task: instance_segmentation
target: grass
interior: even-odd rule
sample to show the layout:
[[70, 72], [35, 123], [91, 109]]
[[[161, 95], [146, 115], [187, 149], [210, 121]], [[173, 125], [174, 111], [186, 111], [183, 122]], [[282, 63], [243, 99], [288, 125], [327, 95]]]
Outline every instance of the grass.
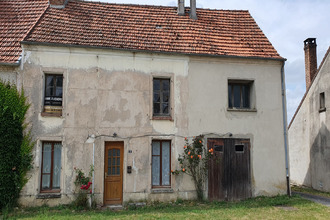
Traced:
[[71, 206], [67, 206], [49, 207], [45, 206], [36, 208], [31, 208], [19, 209], [9, 214], [8, 218], [17, 219], [105, 219], [187, 219], [191, 220], [196, 219], [307, 219], [330, 219], [330, 208], [303, 199], [298, 196], [294, 196], [290, 198], [286, 196], [270, 197], [260, 197], [238, 202], [209, 202], [199, 203], [195, 201], [182, 201], [171, 203], [155, 203], [148, 206], [131, 210], [114, 211], [106, 210], [76, 210]]
[[292, 191], [300, 192], [304, 193], [308, 193], [309, 194], [321, 196], [325, 197], [330, 198], [330, 192], [324, 192], [313, 189], [308, 187], [298, 186], [293, 186], [292, 189]]

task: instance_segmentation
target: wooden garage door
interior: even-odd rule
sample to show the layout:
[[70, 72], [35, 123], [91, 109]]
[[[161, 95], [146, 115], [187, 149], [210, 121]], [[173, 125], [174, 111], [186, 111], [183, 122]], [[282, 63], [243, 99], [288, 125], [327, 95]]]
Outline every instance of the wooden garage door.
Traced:
[[229, 201], [245, 199], [251, 197], [251, 186], [250, 163], [250, 143], [248, 139], [219, 139], [208, 139], [208, 149], [213, 148], [216, 156], [209, 164], [208, 193], [209, 200], [224, 200]]

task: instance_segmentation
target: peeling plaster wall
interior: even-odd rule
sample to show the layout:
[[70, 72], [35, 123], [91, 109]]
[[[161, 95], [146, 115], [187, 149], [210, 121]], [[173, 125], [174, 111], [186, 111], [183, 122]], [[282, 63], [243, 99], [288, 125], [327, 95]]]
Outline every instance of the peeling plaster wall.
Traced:
[[[195, 58], [190, 60], [189, 67], [189, 98], [188, 104], [190, 111], [188, 112], [189, 130], [189, 134], [202, 134], [215, 133], [206, 136], [229, 138], [228, 133], [232, 133], [232, 138], [249, 138], [251, 145], [251, 164], [252, 196], [285, 194], [286, 190], [285, 156], [284, 149], [283, 122], [281, 91], [281, 62], [277, 61], [264, 61], [240, 59], [199, 59]], [[252, 93], [252, 101], [256, 110], [251, 112], [241, 111], [228, 111], [228, 79], [243, 80], [253, 80]]]
[[0, 80], [5, 82], [9, 82], [13, 84], [17, 84], [17, 79], [18, 67], [13, 66], [1, 65], [0, 63]]
[[[330, 115], [329, 117], [330, 89], [329, 85], [330, 77], [330, 56], [328, 55], [312, 85], [289, 130], [290, 155], [291, 169], [292, 180], [299, 185], [305, 185], [318, 190], [330, 192]], [[323, 91], [325, 95], [325, 111], [320, 111], [320, 95]]]
[[[177, 161], [178, 154], [183, 152], [184, 136], [192, 136], [207, 132], [222, 133], [231, 132], [237, 137], [250, 137], [252, 146], [253, 185], [254, 195], [272, 195], [285, 192], [285, 178], [280, 81], [280, 62], [237, 59], [227, 59], [193, 58], [185, 56], [150, 54], [93, 49], [85, 49], [23, 45], [25, 53], [21, 81], [31, 102], [28, 119], [33, 123], [33, 133], [37, 140], [34, 152], [35, 157], [34, 168], [30, 173], [30, 180], [22, 192], [20, 202], [24, 205], [33, 205], [66, 203], [71, 201], [75, 190], [74, 181], [74, 167], [80, 167], [87, 173], [92, 162], [92, 144], [85, 143], [89, 134], [108, 135], [97, 138], [95, 142], [95, 195], [99, 204], [103, 204], [104, 178], [104, 150], [106, 141], [124, 141], [123, 201], [158, 200], [193, 199], [196, 195], [190, 177], [185, 175], [171, 177], [171, 187], [174, 192], [156, 193], [151, 188], [151, 144], [153, 139], [171, 140], [171, 169], [179, 168]], [[62, 141], [61, 199], [37, 200], [40, 188], [41, 145], [44, 140]], [[228, 76], [255, 79], [256, 91], [257, 112], [230, 112], [226, 111], [227, 101], [227, 80]], [[63, 90], [63, 117], [42, 117], [44, 84], [44, 73], [60, 73], [64, 75]], [[153, 77], [169, 77], [171, 81], [171, 110], [172, 120], [152, 120], [152, 81]], [[127, 166], [132, 166], [132, 174], [127, 174]], [[115, 132], [119, 137], [109, 137]], [[217, 102], [212, 97], [219, 97]], [[273, 97], [270, 101], [269, 96]]]

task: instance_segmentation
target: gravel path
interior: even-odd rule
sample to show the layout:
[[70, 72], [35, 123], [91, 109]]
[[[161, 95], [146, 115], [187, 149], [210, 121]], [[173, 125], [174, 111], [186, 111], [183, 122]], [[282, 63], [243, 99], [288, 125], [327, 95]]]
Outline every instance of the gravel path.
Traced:
[[305, 193], [299, 192], [292, 192], [292, 194], [296, 195], [300, 195], [301, 197], [309, 200], [314, 202], [322, 204], [328, 207], [330, 207], [330, 198], [325, 197], [321, 196], [313, 195]]

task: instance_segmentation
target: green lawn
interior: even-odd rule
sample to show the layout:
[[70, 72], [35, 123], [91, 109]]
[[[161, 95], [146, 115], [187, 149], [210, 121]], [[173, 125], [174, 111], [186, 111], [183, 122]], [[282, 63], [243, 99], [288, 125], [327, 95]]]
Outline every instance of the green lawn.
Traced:
[[278, 196], [273, 198], [261, 197], [239, 202], [224, 202], [202, 203], [183, 201], [178, 201], [174, 203], [162, 203], [152, 204], [146, 207], [140, 208], [133, 210], [112, 211], [108, 210], [75, 210], [69, 206], [61, 206], [53, 208], [46, 207], [19, 209], [9, 214], [8, 218], [23, 219], [109, 219], [190, 219], [202, 219], [206, 220], [211, 219], [330, 219], [330, 208], [325, 206], [308, 201], [296, 196], [289, 198], [286, 196]]

